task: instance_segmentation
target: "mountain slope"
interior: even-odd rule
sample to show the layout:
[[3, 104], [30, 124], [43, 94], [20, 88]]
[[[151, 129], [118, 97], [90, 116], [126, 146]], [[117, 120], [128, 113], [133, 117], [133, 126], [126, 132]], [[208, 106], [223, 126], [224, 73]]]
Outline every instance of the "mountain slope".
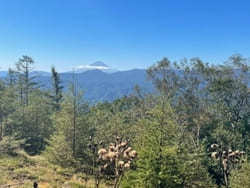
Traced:
[[[92, 103], [103, 101], [111, 101], [126, 95], [129, 95], [134, 92], [135, 85], [139, 85], [143, 91], [147, 92], [153, 92], [154, 90], [151, 82], [147, 81], [146, 76], [146, 70], [141, 69], [137, 69], [126, 71], [120, 71], [113, 73], [107, 73], [101, 70], [95, 69], [74, 74], [77, 79], [80, 89], [83, 90], [85, 99]], [[50, 73], [39, 71], [35, 71], [37, 72], [32, 72], [32, 76], [36, 75], [36, 80], [40, 85], [41, 87], [46, 89], [51, 87], [51, 78]], [[60, 73], [61, 80], [66, 92], [69, 86], [72, 82], [74, 73], [70, 72], [66, 72], [64, 73]], [[6, 77], [7, 73], [6, 71], [0, 71], [0, 77]], [[97, 66], [104, 65], [98, 62]]]
[[[83, 90], [85, 99], [90, 102], [111, 101], [123, 96], [133, 94], [135, 85], [139, 85], [145, 92], [152, 92], [153, 88], [152, 84], [146, 80], [146, 71], [144, 70], [134, 69], [136, 70], [125, 71], [121, 71], [113, 73], [106, 73], [102, 71], [98, 70], [91, 70], [80, 73], [76, 73], [74, 77], [78, 80], [78, 84], [81, 90]], [[66, 91], [73, 79], [73, 73], [68, 72], [66, 73], [60, 73], [60, 77], [63, 85]], [[51, 76], [40, 76], [35, 79], [39, 82], [40, 86], [44, 88], [51, 88]]]
[[[88, 71], [83, 73], [77, 74], [76, 77], [78, 79], [79, 87], [84, 91], [84, 95], [87, 100], [93, 102], [105, 101], [106, 100], [110, 101], [118, 98], [132, 93], [135, 85], [139, 85], [145, 91], [149, 92], [153, 90], [151, 83], [146, 81], [146, 70], [140, 70], [122, 71], [114, 73], [109, 74], [98, 70]], [[64, 86], [67, 86], [72, 80], [73, 75], [66, 73], [60, 75]]]

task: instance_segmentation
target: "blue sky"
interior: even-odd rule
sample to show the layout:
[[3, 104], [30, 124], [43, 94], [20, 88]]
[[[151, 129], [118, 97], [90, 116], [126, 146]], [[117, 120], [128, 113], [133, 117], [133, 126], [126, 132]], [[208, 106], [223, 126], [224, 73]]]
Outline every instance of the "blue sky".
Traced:
[[60, 71], [68, 70], [75, 66], [92, 63], [100, 60], [113, 67], [121, 69], [146, 68], [165, 56], [173, 60], [179, 60], [183, 58], [199, 57], [207, 61], [215, 63], [221, 62], [234, 53], [239, 53], [250, 58], [250, 0], [244, 0], [155, 0], [33, 0], [0, 0], [0, 68], [5, 69], [16, 62], [21, 55], [26, 54], [34, 58], [36, 62], [36, 68], [40, 70], [49, 70], [52, 64]]

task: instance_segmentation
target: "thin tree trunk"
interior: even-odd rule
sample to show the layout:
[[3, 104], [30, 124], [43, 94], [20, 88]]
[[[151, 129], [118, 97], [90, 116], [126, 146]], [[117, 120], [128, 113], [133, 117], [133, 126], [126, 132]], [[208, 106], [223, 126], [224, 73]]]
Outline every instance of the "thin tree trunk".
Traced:
[[76, 140], [76, 122], [78, 107], [77, 109], [77, 104], [78, 100], [77, 102], [78, 91], [77, 89], [78, 85], [77, 80], [75, 76], [75, 72], [73, 75], [73, 155], [75, 156]]
[[0, 123], [0, 142], [2, 140], [3, 134], [3, 125], [1, 121]]
[[228, 177], [225, 171], [224, 174], [224, 179], [226, 187], [228, 188]]
[[75, 104], [75, 98], [74, 100], [74, 105], [73, 109], [74, 107], [73, 112], [74, 110], [73, 115], [73, 154], [75, 157], [75, 151], [76, 137], [76, 111], [75, 107], [76, 109]]
[[28, 98], [29, 96], [29, 72], [28, 67], [29, 69], [28, 64], [26, 61], [25, 72], [25, 103], [28, 107], [29, 100]]

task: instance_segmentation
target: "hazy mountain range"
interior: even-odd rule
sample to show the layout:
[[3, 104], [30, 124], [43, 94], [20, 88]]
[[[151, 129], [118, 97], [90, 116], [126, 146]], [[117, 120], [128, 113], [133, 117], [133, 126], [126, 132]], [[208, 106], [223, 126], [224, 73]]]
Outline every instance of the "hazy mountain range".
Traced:
[[[139, 85], [143, 92], [148, 93], [154, 91], [153, 86], [151, 82], [147, 80], [147, 75], [145, 69], [135, 69], [131, 70], [123, 71], [116, 70], [108, 66], [102, 62], [99, 61], [92, 64], [79, 66], [74, 68], [70, 71], [60, 73], [60, 77], [63, 85], [66, 91], [73, 79], [73, 75], [77, 79], [78, 85], [84, 93], [84, 96], [86, 100], [92, 103], [103, 101], [111, 101], [115, 99], [119, 98], [123, 96], [127, 96], [133, 93], [135, 85]], [[38, 82], [43, 89], [51, 88], [51, 73], [42, 71], [33, 71], [30, 76], [35, 76], [36, 82]], [[0, 71], [0, 77], [4, 78], [9, 73], [6, 71]], [[237, 69], [236, 72], [237, 75]]]
[[[139, 85], [143, 91], [148, 92], [152, 92], [153, 88], [152, 84], [148, 81], [147, 82], [146, 70], [142, 69], [135, 69], [131, 70], [123, 71], [116, 70], [108, 66], [102, 62], [99, 61], [92, 64], [80, 66], [73, 68], [73, 71], [71, 71], [60, 73], [60, 77], [64, 88], [68, 88], [68, 87], [72, 81], [74, 73], [75, 71], [75, 77], [77, 78], [79, 87], [83, 90], [85, 99], [91, 102], [107, 101], [111, 101], [118, 98], [123, 96], [133, 94], [135, 85]], [[39, 71], [35, 71], [30, 74], [36, 75], [36, 81], [40, 83], [42, 87], [47, 88], [51, 88], [51, 75], [49, 72]], [[7, 71], [0, 71], [0, 77], [4, 77], [7, 76]]]

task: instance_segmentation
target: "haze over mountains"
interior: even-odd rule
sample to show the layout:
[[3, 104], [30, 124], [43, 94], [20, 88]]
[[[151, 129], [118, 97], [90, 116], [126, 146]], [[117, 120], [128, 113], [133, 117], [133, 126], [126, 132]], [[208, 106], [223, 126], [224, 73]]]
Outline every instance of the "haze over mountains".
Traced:
[[[78, 81], [79, 87], [83, 90], [85, 99], [90, 102], [111, 101], [120, 97], [129, 95], [133, 93], [135, 85], [139, 85], [143, 91], [148, 92], [152, 92], [153, 88], [152, 84], [148, 81], [147, 82], [146, 70], [142, 69], [137, 69], [122, 71], [117, 70], [112, 68], [100, 61], [98, 61], [89, 65], [83, 65], [73, 68], [73, 70], [60, 73], [60, 77], [64, 88], [68, 87], [72, 81], [74, 72], [76, 73], [76, 77]], [[31, 74], [36, 76], [36, 81], [40, 83], [42, 87], [47, 88], [51, 87], [51, 75], [49, 72], [39, 71], [35, 71]], [[7, 71], [0, 71], [0, 77], [4, 77], [7, 75]]]

